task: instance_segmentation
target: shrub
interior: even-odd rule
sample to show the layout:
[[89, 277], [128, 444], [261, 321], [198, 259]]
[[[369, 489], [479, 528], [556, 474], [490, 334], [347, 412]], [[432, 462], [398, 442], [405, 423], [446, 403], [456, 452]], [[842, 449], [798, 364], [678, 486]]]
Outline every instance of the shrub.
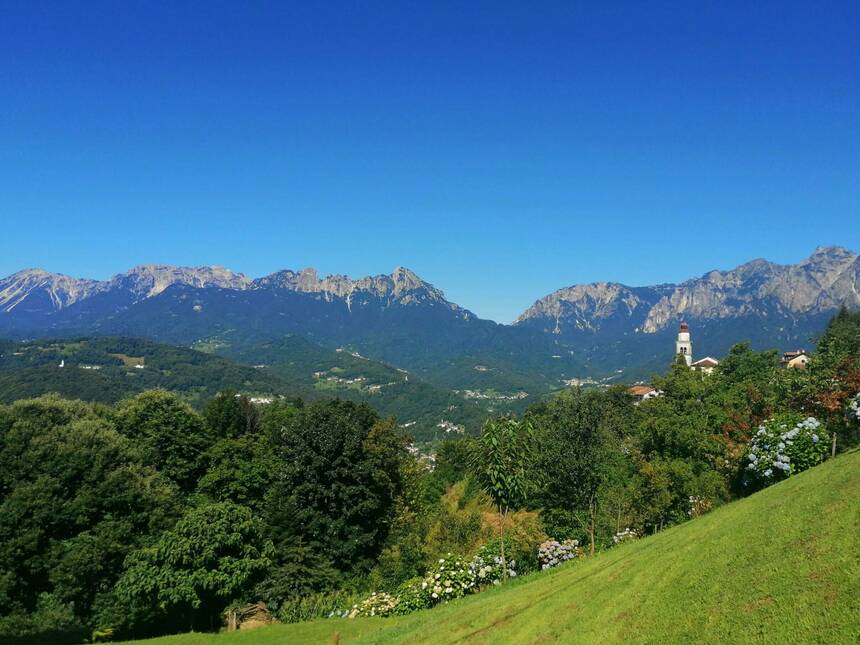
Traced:
[[852, 421], [856, 423], [860, 423], [860, 392], [850, 399], [846, 412], [849, 421]]
[[827, 454], [828, 434], [816, 418], [790, 413], [778, 416], [761, 424], [749, 444], [746, 455], [747, 464], [744, 469], [744, 485], [755, 486], [763, 487], [809, 468], [821, 462]]
[[568, 539], [561, 542], [557, 540], [548, 540], [540, 544], [538, 548], [538, 559], [541, 569], [544, 570], [557, 566], [563, 562], [578, 558], [584, 557], [584, 553], [583, 549], [579, 547], [579, 540]]
[[350, 617], [361, 616], [388, 616], [393, 614], [398, 604], [399, 600], [397, 596], [384, 592], [373, 592], [370, 596], [366, 598], [359, 604], [355, 605], [349, 615]]
[[429, 607], [474, 593], [489, 585], [500, 583], [503, 576], [516, 577], [516, 562], [512, 560], [507, 561], [507, 571], [503, 570], [500, 551], [495, 545], [484, 545], [470, 561], [449, 554], [434, 564], [423, 578], [415, 578], [398, 588], [396, 595], [383, 592], [375, 592], [361, 602], [354, 605], [349, 617], [360, 616], [384, 616], [394, 614], [403, 614]]
[[[538, 513], [526, 511], [510, 512], [506, 520], [505, 541], [505, 556], [516, 561], [516, 571], [520, 574], [538, 569], [537, 550], [539, 545], [550, 538], [545, 531], [541, 517]], [[482, 520], [483, 543], [487, 546], [500, 554], [498, 514], [485, 513]]]
[[353, 608], [363, 596], [350, 591], [339, 590], [334, 592], [313, 594], [285, 601], [277, 612], [277, 618], [283, 623], [293, 623], [307, 621], [322, 618], [348, 617]]
[[394, 610], [394, 614], [402, 615], [431, 607], [430, 596], [426, 592], [426, 588], [422, 588], [423, 578], [416, 577], [401, 584], [396, 593], [399, 601]]
[[689, 505], [688, 515], [692, 519], [705, 514], [711, 511], [713, 507], [713, 502], [709, 499], [710, 498], [692, 495], [688, 497]]
[[626, 542], [632, 541], [638, 539], [640, 536], [639, 532], [635, 529], [628, 528], [613, 535], [613, 543], [617, 545]]

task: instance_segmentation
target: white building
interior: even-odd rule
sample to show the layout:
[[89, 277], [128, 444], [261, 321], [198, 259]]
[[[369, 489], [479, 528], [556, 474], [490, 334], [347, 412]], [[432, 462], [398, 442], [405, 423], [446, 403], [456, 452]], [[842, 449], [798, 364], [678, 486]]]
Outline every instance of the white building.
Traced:
[[680, 325], [676, 341], [676, 355], [679, 354], [683, 356], [688, 366], [692, 366], [692, 347], [691, 338], [688, 326], [686, 322], [682, 322]]
[[692, 369], [710, 374], [719, 363], [718, 360], [708, 356], [694, 362], [693, 357], [691, 336], [687, 322], [681, 322], [676, 342], [676, 354], [683, 355], [687, 365]]

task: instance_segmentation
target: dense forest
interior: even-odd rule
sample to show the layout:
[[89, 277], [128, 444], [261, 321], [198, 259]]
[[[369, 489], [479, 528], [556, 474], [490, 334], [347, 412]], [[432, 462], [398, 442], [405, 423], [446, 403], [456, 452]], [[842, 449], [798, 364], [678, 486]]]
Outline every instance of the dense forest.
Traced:
[[[334, 398], [308, 402], [284, 398], [259, 407], [228, 388], [193, 407], [180, 396], [162, 389], [142, 391], [106, 406], [47, 395], [0, 406], [0, 641], [70, 643], [219, 628], [235, 608], [264, 602], [268, 613], [284, 622], [328, 616], [403, 613], [472, 593], [513, 576], [551, 567], [678, 524], [805, 469], [860, 441], [860, 314], [842, 311], [830, 322], [807, 369], [782, 369], [776, 352], [755, 352], [745, 343], [734, 346], [711, 375], [689, 370], [681, 360], [652, 383], [662, 395], [638, 403], [621, 387], [567, 390], [521, 413], [488, 419], [479, 437], [457, 437], [422, 455], [394, 418], [382, 416], [365, 403]], [[102, 348], [124, 365], [134, 356]]]

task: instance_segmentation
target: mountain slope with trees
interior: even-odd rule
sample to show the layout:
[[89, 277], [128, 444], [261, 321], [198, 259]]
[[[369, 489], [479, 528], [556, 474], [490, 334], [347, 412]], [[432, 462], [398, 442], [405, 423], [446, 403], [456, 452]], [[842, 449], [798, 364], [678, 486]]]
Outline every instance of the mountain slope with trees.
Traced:
[[[467, 596], [490, 594], [497, 585], [517, 589], [516, 576], [535, 580], [536, 595], [522, 611], [562, 592], [542, 589], [535, 574], [568, 563], [564, 571], [587, 571], [584, 583], [572, 574], [566, 585], [582, 590], [565, 603], [586, 608], [591, 597], [601, 598], [584, 625], [600, 638], [613, 629], [633, 630], [640, 620], [654, 635], [680, 638], [702, 622], [675, 612], [681, 599], [705, 598], [702, 609], [720, 619], [707, 627], [734, 639], [739, 621], [712, 608], [713, 594], [735, 593], [767, 625], [797, 598], [808, 611], [790, 630], [814, 629], [841, 637], [856, 609], [846, 602], [855, 597], [855, 558], [857, 474], [856, 448], [860, 438], [860, 314], [842, 310], [830, 323], [806, 370], [780, 368], [777, 355], [737, 344], [710, 375], [689, 369], [681, 358], [653, 383], [663, 394], [638, 403], [621, 387], [570, 390], [531, 406], [521, 416], [505, 415], [488, 420], [481, 435], [443, 441], [430, 455], [417, 452], [392, 418], [384, 418], [366, 404], [343, 400], [278, 400], [261, 407], [230, 390], [211, 397], [199, 412], [172, 392], [149, 390], [111, 406], [64, 400], [54, 395], [0, 405], [0, 635], [4, 642], [65, 643], [215, 629], [251, 608], [289, 624], [335, 615], [357, 619], [295, 628], [295, 634], [364, 628], [363, 617], [415, 615], [378, 624], [415, 639]], [[825, 472], [827, 489], [812, 494], [810, 507], [794, 484], [807, 473]], [[511, 636], [545, 632], [546, 616], [539, 610]], [[641, 596], [621, 589], [651, 590], [660, 601], [643, 615]], [[608, 578], [599, 562], [624, 564]], [[643, 568], [621, 557], [622, 553], [637, 553]], [[746, 504], [755, 511], [731, 519]], [[785, 501], [771, 492], [787, 486]], [[685, 535], [691, 540], [672, 541], [667, 535]]]
[[860, 526], [860, 453], [854, 451], [748, 498], [722, 507], [693, 521], [587, 559], [542, 572], [471, 597], [403, 617], [339, 619], [267, 627], [247, 634], [185, 635], [140, 642], [155, 645], [230, 645], [239, 642], [251, 645], [287, 642], [330, 644], [337, 633], [343, 643], [580, 642], [698, 642], [753, 643], [777, 641], [851, 643], [860, 629], [860, 571], [856, 558]]

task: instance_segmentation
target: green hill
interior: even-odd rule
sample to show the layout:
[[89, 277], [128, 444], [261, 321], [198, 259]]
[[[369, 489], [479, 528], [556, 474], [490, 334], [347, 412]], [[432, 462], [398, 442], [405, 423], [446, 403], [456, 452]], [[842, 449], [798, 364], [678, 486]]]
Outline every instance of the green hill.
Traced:
[[536, 397], [518, 393], [525, 388], [515, 383], [506, 383], [505, 392], [496, 392], [492, 380], [475, 384], [470, 392], [428, 382], [422, 373], [417, 375], [370, 359], [343, 348], [336, 350], [321, 346], [297, 335], [287, 335], [278, 339], [259, 343], [245, 343], [227, 334], [217, 339], [207, 339], [196, 344], [194, 348], [214, 353], [247, 365], [266, 365], [266, 369], [307, 400], [333, 396], [356, 401], [366, 401], [384, 416], [393, 415], [420, 442], [446, 437], [445, 429], [439, 426], [440, 422], [448, 422], [476, 435], [484, 420], [492, 414], [523, 411]]
[[657, 643], [734, 642], [755, 643], [774, 642], [856, 643], [860, 632], [860, 537], [860, 452], [854, 451], [738, 502], [726, 505], [703, 517], [588, 559], [516, 580], [506, 585], [433, 609], [398, 618], [334, 619], [218, 635], [187, 634], [147, 641], [150, 645], [254, 645], [337, 642], [335, 632], [344, 643], [432, 642], [437, 643], [565, 643], [642, 642]]
[[0, 340], [0, 404], [55, 392], [65, 397], [103, 403], [112, 403], [147, 389], [161, 388], [176, 392], [194, 404], [200, 403], [224, 389], [234, 389], [247, 394], [269, 396], [276, 395], [295, 396], [299, 393], [274, 375], [227, 359], [184, 348], [169, 346], [142, 339], [96, 337], [59, 340], [43, 340], [24, 343]]

